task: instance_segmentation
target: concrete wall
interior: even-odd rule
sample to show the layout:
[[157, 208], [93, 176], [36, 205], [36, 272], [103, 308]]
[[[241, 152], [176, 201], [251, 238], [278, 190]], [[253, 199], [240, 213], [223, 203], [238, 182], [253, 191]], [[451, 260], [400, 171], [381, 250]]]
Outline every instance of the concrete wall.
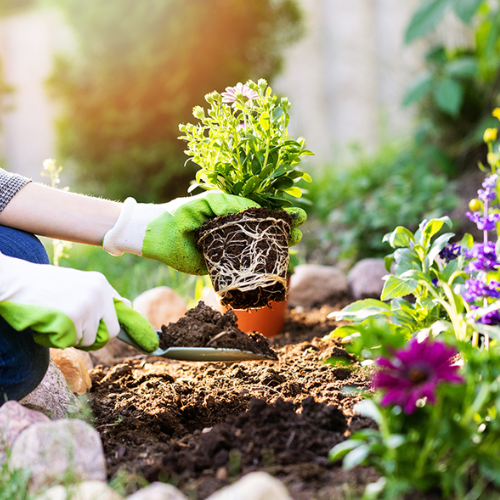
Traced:
[[7, 169], [40, 180], [43, 160], [55, 155], [55, 136], [53, 122], [56, 112], [55, 106], [48, 98], [45, 91], [44, 82], [51, 72], [53, 64], [53, 55], [63, 41], [61, 23], [56, 13], [45, 10], [40, 10], [9, 17], [0, 22], [0, 54], [2, 59], [6, 81], [16, 89], [8, 100], [12, 110], [3, 116], [2, 131], [2, 149]]
[[[403, 33], [417, 0], [300, 0], [306, 13], [307, 25], [307, 36], [288, 51], [284, 73], [275, 82], [274, 89], [289, 97], [292, 104], [292, 134], [305, 136], [309, 148], [317, 154], [313, 162], [320, 163], [341, 155], [349, 144], [357, 142], [372, 150], [384, 136], [404, 133], [411, 129], [411, 113], [400, 108], [401, 99], [405, 88], [418, 69], [421, 60], [418, 47], [405, 48], [402, 44]], [[3, 60], [6, 78], [17, 90], [12, 99], [13, 110], [5, 115], [3, 121], [2, 148], [8, 169], [38, 179], [43, 160], [55, 156], [55, 137], [53, 125], [56, 110], [45, 94], [44, 81], [51, 72], [54, 53], [68, 44], [70, 39], [56, 13], [49, 10], [39, 10], [0, 20], [0, 54]]]
[[300, 0], [307, 15], [307, 37], [288, 51], [286, 71], [275, 82], [275, 88], [289, 97], [292, 104], [291, 128], [294, 135], [304, 135], [309, 148], [315, 152], [319, 163], [345, 154], [347, 145], [358, 143], [370, 151], [385, 137], [403, 134], [411, 129], [411, 111], [401, 109], [401, 101], [408, 84], [418, 71], [421, 64], [421, 48], [418, 44], [407, 47], [403, 47], [403, 35], [416, 2], [411, 0]]

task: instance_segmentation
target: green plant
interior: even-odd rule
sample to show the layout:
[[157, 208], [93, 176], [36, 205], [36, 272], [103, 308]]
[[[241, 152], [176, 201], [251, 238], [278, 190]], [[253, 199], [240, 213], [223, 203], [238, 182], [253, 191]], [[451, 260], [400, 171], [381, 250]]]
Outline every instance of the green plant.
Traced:
[[[325, 263], [335, 262], [339, 259], [347, 259], [353, 262], [366, 257], [383, 257], [387, 251], [387, 244], [382, 237], [396, 226], [404, 224], [414, 232], [423, 218], [431, 219], [448, 213], [457, 203], [457, 198], [453, 193], [453, 185], [440, 170], [439, 159], [434, 148], [427, 148], [415, 139], [399, 144], [384, 144], [375, 155], [359, 154], [351, 165], [327, 165], [310, 186], [308, 196], [312, 202], [309, 213], [317, 228], [310, 223], [310, 232], [305, 232], [304, 243], [310, 259], [320, 258]], [[315, 252], [321, 253], [317, 258]]]
[[482, 131], [493, 122], [488, 111], [499, 104], [500, 76], [500, 10], [498, 3], [481, 0], [425, 0], [420, 3], [407, 28], [405, 39], [406, 43], [411, 43], [428, 35], [437, 28], [447, 12], [453, 10], [455, 15], [470, 28], [471, 35], [469, 41], [465, 40], [462, 46], [448, 47], [441, 42], [430, 47], [425, 59], [425, 68], [410, 85], [403, 101], [404, 105], [418, 104], [420, 121], [419, 127], [428, 145], [434, 145], [448, 161], [448, 173], [452, 175], [476, 163], [477, 158], [484, 158], [485, 152], [482, 143]]
[[[487, 129], [483, 136], [488, 148], [489, 169], [480, 165], [487, 175], [468, 215], [483, 233], [483, 242], [475, 243], [471, 235], [465, 235], [460, 244], [449, 244], [453, 233], [438, 234], [445, 224], [451, 225], [448, 218], [423, 221], [415, 234], [404, 227], [398, 227], [384, 238], [395, 251], [386, 258], [387, 276], [380, 300], [359, 301], [334, 314], [339, 319], [352, 320], [353, 324], [342, 326], [332, 333], [344, 337], [347, 350], [363, 359], [377, 362], [379, 369], [374, 375], [373, 386], [378, 390], [373, 398], [363, 401], [357, 411], [374, 419], [379, 428], [359, 431], [331, 450], [330, 459], [336, 461], [342, 459], [345, 469], [361, 464], [374, 466], [383, 476], [378, 482], [368, 486], [364, 496], [365, 500], [378, 498], [399, 499], [416, 490], [427, 492], [437, 490], [445, 498], [480, 498], [490, 490], [497, 493], [500, 486], [500, 460], [496, 444], [500, 438], [500, 428], [497, 417], [500, 406], [500, 268], [498, 232], [500, 222], [499, 191], [497, 129]], [[495, 230], [497, 242], [492, 242], [490, 233]], [[492, 113], [500, 120], [500, 108]]]
[[208, 190], [221, 190], [229, 194], [242, 196], [254, 200], [263, 207], [274, 209], [293, 205], [289, 197], [300, 197], [303, 191], [296, 185], [296, 181], [303, 179], [310, 182], [312, 178], [297, 167], [302, 155], [312, 155], [306, 148], [303, 140], [297, 141], [290, 137], [288, 131], [290, 102], [284, 96], [279, 102], [277, 97], [264, 79], [260, 79], [257, 84], [252, 81], [227, 88], [225, 93], [213, 92], [204, 97], [210, 106], [207, 115], [202, 107], [196, 106], [192, 113], [201, 123], [180, 125], [179, 129], [186, 135], [180, 137], [188, 142], [188, 148], [186, 152], [200, 168], [196, 175], [196, 180], [191, 189], [198, 187]]
[[223, 88], [224, 82], [245, 80], [258, 74], [271, 79], [280, 69], [283, 49], [302, 35], [301, 13], [296, 0], [255, 0], [251, 2], [236, 0], [150, 0], [144, 3], [133, 0], [86, 0], [50, 0], [64, 15], [75, 36], [74, 51], [58, 58], [49, 85], [51, 93], [61, 104], [61, 114], [57, 124], [59, 156], [67, 166], [74, 165], [79, 182], [94, 193], [120, 199], [131, 196], [139, 200], [160, 201], [184, 194], [194, 173], [192, 168], [182, 168], [185, 160], [181, 143], [177, 140], [178, 124], [188, 120], [193, 106], [210, 90]]

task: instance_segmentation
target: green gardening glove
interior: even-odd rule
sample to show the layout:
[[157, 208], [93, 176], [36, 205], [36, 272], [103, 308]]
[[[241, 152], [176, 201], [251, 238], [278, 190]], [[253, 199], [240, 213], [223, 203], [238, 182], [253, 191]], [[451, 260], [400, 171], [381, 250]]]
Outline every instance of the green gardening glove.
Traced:
[[[237, 213], [251, 207], [260, 207], [257, 203], [243, 197], [230, 195], [217, 191], [209, 191], [196, 196], [176, 199], [168, 203], [159, 205], [149, 204], [139, 204], [131, 197], [124, 202], [120, 216], [114, 227], [104, 236], [103, 247], [109, 254], [120, 255], [126, 252], [142, 256], [160, 261], [179, 271], [195, 275], [209, 274], [204, 259], [197, 247], [194, 233], [207, 219], [230, 213]], [[300, 231], [294, 229], [306, 220], [305, 212], [300, 208], [287, 209], [294, 221], [290, 240], [291, 244], [296, 244], [301, 238]]]
[[36, 264], [0, 254], [0, 314], [15, 330], [22, 331], [31, 329], [36, 342], [47, 347], [64, 348], [72, 346], [84, 350], [95, 350], [105, 345], [109, 339], [118, 335], [121, 325], [142, 349], [151, 352], [158, 348], [158, 338], [156, 333], [144, 317], [129, 307], [130, 302], [118, 294], [101, 273], [82, 271], [48, 265]]

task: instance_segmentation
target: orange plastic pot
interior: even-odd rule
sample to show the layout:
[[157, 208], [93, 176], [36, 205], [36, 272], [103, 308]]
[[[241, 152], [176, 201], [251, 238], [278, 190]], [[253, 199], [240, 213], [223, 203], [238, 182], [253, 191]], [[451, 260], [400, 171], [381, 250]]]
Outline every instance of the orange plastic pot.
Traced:
[[[258, 309], [251, 309], [247, 311], [239, 310], [234, 311], [238, 319], [237, 324], [239, 329], [247, 333], [252, 332], [257, 332], [267, 337], [273, 337], [279, 334], [284, 325], [288, 305], [287, 300], [279, 302], [271, 302], [270, 306]], [[224, 313], [228, 309], [224, 308]]]

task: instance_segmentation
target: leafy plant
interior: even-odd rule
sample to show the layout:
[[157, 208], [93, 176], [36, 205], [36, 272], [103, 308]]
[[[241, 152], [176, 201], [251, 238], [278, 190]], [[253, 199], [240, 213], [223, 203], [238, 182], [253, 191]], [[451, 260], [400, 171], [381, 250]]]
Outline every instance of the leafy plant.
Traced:
[[425, 142], [438, 148], [443, 156], [448, 157], [450, 165], [449, 174], [453, 175], [458, 171], [476, 163], [478, 157], [484, 157], [485, 151], [481, 144], [482, 131], [493, 122], [488, 111], [497, 104], [500, 87], [500, 8], [499, 3], [482, 0], [423, 0], [415, 12], [407, 28], [405, 40], [409, 44], [428, 35], [437, 28], [447, 12], [452, 11], [463, 22], [470, 26], [471, 41], [461, 46], [451, 48], [439, 43], [431, 47], [425, 58], [426, 66], [409, 87], [403, 101], [404, 106], [418, 104], [420, 117], [420, 132], [425, 135]]
[[238, 81], [261, 75], [269, 79], [276, 75], [281, 65], [283, 49], [302, 35], [301, 11], [296, 0], [256, 0], [251, 2], [207, 0], [150, 0], [144, 3], [133, 0], [47, 0], [62, 11], [74, 35], [75, 43], [72, 52], [58, 57], [49, 85], [50, 92], [60, 104], [61, 113], [57, 123], [58, 158], [75, 168], [75, 182], [97, 194], [120, 199], [131, 196], [139, 200], [160, 201], [184, 194], [195, 171], [191, 168], [182, 168], [185, 160], [181, 143], [177, 140], [178, 124], [188, 120], [193, 106], [210, 90], [224, 88], [226, 81]]
[[[422, 222], [415, 234], [401, 226], [384, 237], [395, 250], [385, 261], [389, 271], [380, 300], [358, 301], [335, 315], [337, 319], [352, 320], [354, 324], [339, 327], [334, 333], [346, 337], [347, 349], [360, 357], [375, 360], [380, 369], [374, 374], [373, 385], [377, 391], [373, 399], [363, 401], [357, 411], [374, 419], [379, 429], [361, 430], [331, 450], [330, 459], [336, 461], [342, 459], [345, 469], [361, 464], [375, 466], [383, 476], [378, 482], [367, 486], [364, 500], [379, 498], [398, 499], [415, 490], [428, 491], [437, 490], [446, 498], [478, 498], [489, 489], [497, 492], [500, 487], [500, 460], [496, 443], [500, 438], [500, 426], [497, 421], [500, 404], [500, 273], [499, 244], [491, 241], [490, 234], [500, 222], [498, 169], [500, 165], [496, 129], [487, 129], [483, 135], [488, 148], [489, 169], [480, 165], [487, 175], [467, 215], [483, 233], [483, 242], [475, 243], [469, 234], [458, 244], [449, 244], [452, 233], [438, 234], [445, 224], [451, 225], [448, 217]], [[500, 119], [500, 109], [496, 108], [492, 115]]]
[[303, 191], [296, 185], [296, 181], [303, 179], [310, 182], [312, 178], [297, 167], [303, 155], [312, 155], [310, 151], [306, 150], [304, 141], [291, 138], [288, 132], [290, 102], [284, 97], [279, 101], [265, 80], [261, 79], [256, 83], [249, 81], [244, 85], [240, 84], [233, 88], [228, 87], [223, 95], [213, 92], [205, 97], [210, 106], [207, 115], [202, 107], [196, 106], [192, 113], [201, 123], [180, 125], [179, 129], [186, 135], [180, 137], [188, 142], [188, 148], [186, 152], [200, 168], [196, 175], [196, 182], [191, 186], [191, 190], [200, 187], [207, 190], [221, 190], [229, 194], [238, 195], [252, 199], [264, 207], [273, 209], [294, 205], [289, 197], [300, 197]]
[[350, 439], [334, 447], [330, 454], [330, 461], [343, 460], [343, 467], [348, 469], [360, 464], [374, 466], [383, 476], [379, 482], [368, 485], [363, 499], [383, 498], [395, 500], [404, 498], [405, 494], [415, 490], [428, 491], [439, 491], [444, 498], [478, 498], [491, 484], [500, 487], [500, 462], [497, 445], [500, 435], [500, 427], [497, 416], [500, 403], [500, 352], [497, 345], [488, 351], [475, 349], [469, 343], [457, 343], [464, 364], [461, 372], [462, 384], [451, 383], [444, 381], [437, 386], [434, 403], [425, 397], [417, 400], [415, 409], [410, 413], [392, 404], [382, 406], [382, 393], [378, 392], [374, 399], [366, 399], [356, 408], [357, 412], [375, 419], [379, 429], [364, 429], [353, 434]]
[[386, 144], [374, 155], [358, 155], [353, 163], [348, 165], [327, 165], [322, 173], [316, 175], [307, 195], [311, 199], [309, 231], [304, 233], [304, 243], [310, 259], [314, 260], [317, 252], [322, 262], [334, 262], [341, 258], [354, 262], [365, 257], [382, 257], [387, 253], [388, 245], [383, 240], [384, 235], [398, 225], [405, 225], [414, 232], [423, 218], [431, 219], [448, 213], [458, 203], [453, 191], [454, 186], [440, 170], [440, 157], [433, 148], [427, 148], [416, 139], [401, 144]]

